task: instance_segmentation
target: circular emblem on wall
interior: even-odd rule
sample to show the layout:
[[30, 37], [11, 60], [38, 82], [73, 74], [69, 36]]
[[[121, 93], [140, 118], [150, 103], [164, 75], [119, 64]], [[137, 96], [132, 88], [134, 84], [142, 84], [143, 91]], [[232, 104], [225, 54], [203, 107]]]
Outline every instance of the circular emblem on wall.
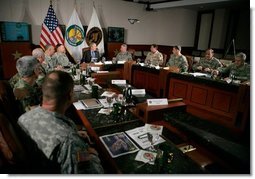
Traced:
[[82, 28], [76, 25], [71, 25], [66, 31], [66, 35], [67, 33], [66, 38], [67, 42], [72, 46], [79, 46], [84, 40], [84, 31], [81, 29]]
[[87, 44], [90, 45], [92, 43], [96, 43], [97, 45], [101, 42], [103, 33], [102, 32], [98, 27], [94, 27], [90, 29], [87, 34], [86, 39]]

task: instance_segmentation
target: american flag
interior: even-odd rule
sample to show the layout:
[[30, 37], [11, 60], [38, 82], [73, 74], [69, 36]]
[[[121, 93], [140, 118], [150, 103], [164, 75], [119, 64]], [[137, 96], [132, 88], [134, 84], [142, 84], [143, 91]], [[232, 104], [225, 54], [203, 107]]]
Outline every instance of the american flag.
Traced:
[[50, 5], [46, 16], [42, 25], [42, 29], [40, 39], [40, 46], [44, 49], [45, 46], [49, 44], [55, 46], [58, 44], [63, 44], [64, 42], [63, 36], [59, 26], [58, 25], [58, 21], [57, 19], [54, 11], [52, 5]]

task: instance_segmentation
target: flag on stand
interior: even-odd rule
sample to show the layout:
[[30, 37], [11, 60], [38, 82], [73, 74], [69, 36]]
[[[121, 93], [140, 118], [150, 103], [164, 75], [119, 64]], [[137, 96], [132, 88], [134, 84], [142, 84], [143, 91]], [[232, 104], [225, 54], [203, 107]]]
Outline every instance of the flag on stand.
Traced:
[[66, 28], [65, 37], [65, 46], [69, 53], [75, 60], [77, 62], [79, 62], [81, 60], [82, 56], [82, 50], [85, 46], [85, 42], [84, 31], [83, 27], [76, 11], [74, 7], [74, 9], [73, 12], [69, 21]]
[[86, 40], [85, 47], [88, 47], [92, 42], [96, 43], [100, 54], [102, 55], [104, 52], [104, 43], [103, 32], [100, 24], [99, 21], [95, 8], [93, 6], [93, 10], [89, 25], [88, 26], [86, 36]]
[[59, 26], [58, 25], [58, 21], [56, 17], [55, 13], [53, 9], [52, 4], [50, 4], [47, 14], [42, 25], [42, 29], [40, 37], [40, 45], [44, 50], [46, 45], [50, 44], [54, 46], [55, 46], [58, 44], [63, 44], [64, 41], [62, 33]]

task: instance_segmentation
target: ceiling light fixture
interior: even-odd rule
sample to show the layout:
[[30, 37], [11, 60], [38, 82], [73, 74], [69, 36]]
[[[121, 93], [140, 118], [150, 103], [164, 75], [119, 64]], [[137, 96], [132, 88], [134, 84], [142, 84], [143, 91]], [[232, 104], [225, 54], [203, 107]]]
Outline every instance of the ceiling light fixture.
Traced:
[[141, 21], [139, 19], [135, 19], [129, 18], [128, 20], [130, 24], [140, 23], [139, 22]]

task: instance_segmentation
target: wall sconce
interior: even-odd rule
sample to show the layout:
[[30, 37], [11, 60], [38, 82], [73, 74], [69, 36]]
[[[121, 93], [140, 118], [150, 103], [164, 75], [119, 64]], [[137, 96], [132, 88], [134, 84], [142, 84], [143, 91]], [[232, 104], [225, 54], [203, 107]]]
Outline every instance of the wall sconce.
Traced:
[[141, 21], [138, 19], [133, 19], [129, 18], [128, 20], [130, 24], [140, 23], [139, 22]]

